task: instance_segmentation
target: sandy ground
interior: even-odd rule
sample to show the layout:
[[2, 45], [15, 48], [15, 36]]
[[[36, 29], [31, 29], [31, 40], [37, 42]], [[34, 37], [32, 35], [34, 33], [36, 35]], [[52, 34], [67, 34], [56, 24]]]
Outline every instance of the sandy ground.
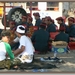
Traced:
[[[44, 69], [46, 70], [41, 72], [45, 72], [48, 73], [46, 72], [55, 73], [74, 73], [75, 71], [75, 50], [70, 50], [70, 53], [66, 54], [68, 53], [61, 54], [58, 54], [58, 58], [59, 56], [63, 61], [64, 59], [65, 63], [58, 63], [46, 62], [47, 63], [51, 63], [56, 65], [58, 67], [56, 68], [48, 69]], [[32, 68], [31, 70], [11, 70], [3, 69], [5, 70], [0, 70], [0, 72], [23, 72], [21, 73], [26, 72], [33, 72]], [[52, 52], [48, 52], [50, 53], [44, 55], [38, 54], [40, 55], [36, 54], [35, 53], [35, 58], [41, 59], [39, 58], [41, 57], [45, 57], [49, 56], [53, 57], [53, 53]], [[40, 72], [40, 68], [39, 70], [36, 71], [39, 72]]]
[[[70, 73], [68, 72], [74, 73], [75, 71], [75, 50], [70, 50], [70, 53], [58, 54], [58, 58], [59, 56], [63, 61], [64, 59], [65, 63], [52, 63], [55, 64], [58, 68], [51, 69], [47, 69], [47, 72], [54, 72], [52, 73], [57, 72], [64, 72], [62, 73], [66, 72]], [[45, 56], [49, 56], [53, 57], [53, 53], [50, 53]], [[42, 55], [40, 56], [44, 57], [44, 55]], [[38, 56], [39, 56], [39, 55], [35, 55]], [[49, 61], [48, 63], [50, 63]]]

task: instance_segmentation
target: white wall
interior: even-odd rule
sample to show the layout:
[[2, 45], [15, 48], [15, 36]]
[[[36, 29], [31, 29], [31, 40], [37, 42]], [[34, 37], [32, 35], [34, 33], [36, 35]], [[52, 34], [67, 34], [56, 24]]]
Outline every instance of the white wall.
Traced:
[[[55, 19], [60, 16], [62, 16], [62, 9], [63, 7], [62, 2], [59, 2], [59, 11], [32, 11], [32, 14], [35, 12], [39, 12], [41, 17], [41, 18], [47, 16], [51, 16], [51, 18], [55, 20], [55, 23], [59, 26], [56, 21]], [[20, 4], [15, 3], [12, 5], [17, 6], [17, 5], [21, 6], [21, 4], [28, 14], [30, 12], [28, 8], [26, 11], [26, 3], [18, 3]], [[0, 28], [2, 28], [3, 30], [4, 27], [1, 22], [1, 19], [0, 22]], [[33, 19], [33, 24], [35, 24], [35, 20], [33, 15], [32, 15]]]
[[[56, 20], [55, 19], [60, 16], [62, 16], [62, 12], [63, 8], [62, 10], [63, 6], [62, 2], [59, 2], [59, 11], [32, 11], [33, 23], [34, 24], [35, 24], [35, 20], [33, 14], [35, 12], [39, 12], [40, 14], [41, 19], [42, 17], [49, 16], [53, 19], [55, 20], [55, 22], [58, 26], [59, 28], [59, 25], [58, 25]], [[29, 10], [25, 10], [28, 12], [29, 12]]]

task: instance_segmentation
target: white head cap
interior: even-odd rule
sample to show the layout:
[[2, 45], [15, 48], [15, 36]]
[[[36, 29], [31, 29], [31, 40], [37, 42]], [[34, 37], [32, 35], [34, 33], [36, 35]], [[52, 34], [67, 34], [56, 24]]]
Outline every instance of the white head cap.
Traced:
[[18, 25], [20, 26], [17, 26], [16, 32], [21, 33], [25, 33], [25, 27], [22, 25]]

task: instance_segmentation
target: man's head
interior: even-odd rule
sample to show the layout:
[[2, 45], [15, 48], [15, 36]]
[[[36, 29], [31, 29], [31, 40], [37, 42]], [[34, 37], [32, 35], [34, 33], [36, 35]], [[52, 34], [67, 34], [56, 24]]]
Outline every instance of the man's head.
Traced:
[[46, 23], [41, 23], [40, 26], [40, 28], [46, 29]]
[[21, 35], [25, 35], [25, 27], [23, 25], [19, 25], [18, 27], [17, 25], [16, 34], [19, 38], [20, 36]]
[[22, 16], [22, 22], [26, 22], [27, 21], [27, 17], [26, 16]]
[[74, 24], [75, 19], [73, 18], [75, 17], [69, 17], [68, 20], [68, 24], [69, 26], [73, 24]]
[[42, 18], [42, 23], [45, 23], [45, 18]]
[[9, 31], [5, 30], [4, 29], [1, 33], [2, 41], [9, 43], [8, 42], [10, 41], [10, 37], [11, 35]]
[[29, 16], [27, 19], [28, 24], [29, 23], [32, 23], [33, 19], [33, 18]]
[[57, 18], [56, 19], [58, 24], [60, 24], [64, 22], [64, 21], [63, 17], [59, 17]]
[[45, 23], [48, 25], [52, 24], [52, 20], [50, 16], [46, 16], [45, 19]]
[[15, 26], [17, 24], [13, 21], [9, 21], [10, 30], [11, 28], [12, 30]]
[[59, 27], [61, 28], [59, 30], [62, 32], [66, 31], [65, 30], [65, 26], [63, 25]]
[[37, 12], [32, 14], [34, 15], [32, 16], [34, 16], [36, 20], [40, 18], [40, 14]]

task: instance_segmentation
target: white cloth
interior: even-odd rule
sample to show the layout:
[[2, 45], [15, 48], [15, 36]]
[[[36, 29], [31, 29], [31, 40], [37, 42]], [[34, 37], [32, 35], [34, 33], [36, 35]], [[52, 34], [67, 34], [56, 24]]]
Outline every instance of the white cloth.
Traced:
[[[21, 33], [25, 33], [25, 28], [23, 25], [18, 25], [20, 26], [17, 26], [16, 32]], [[24, 28], [24, 30], [22, 30], [18, 27], [20, 27]]]
[[3, 42], [1, 42], [0, 45], [0, 61], [1, 61], [5, 59], [6, 59], [6, 51], [5, 46]]
[[24, 53], [21, 57], [17, 57], [21, 60], [21, 63], [26, 63], [24, 62], [28, 63], [31, 63], [33, 60], [33, 55], [29, 55], [26, 53]]
[[[20, 37], [19, 41], [20, 43], [19, 48], [20, 50], [21, 46], [25, 46], [25, 50], [20, 54], [19, 53], [19, 57], [21, 55], [34, 55], [34, 52], [35, 50], [32, 43], [30, 38], [24, 35]], [[32, 62], [33, 59], [29, 59], [26, 61], [26, 60], [24, 61], [30, 63], [28, 62]]]

